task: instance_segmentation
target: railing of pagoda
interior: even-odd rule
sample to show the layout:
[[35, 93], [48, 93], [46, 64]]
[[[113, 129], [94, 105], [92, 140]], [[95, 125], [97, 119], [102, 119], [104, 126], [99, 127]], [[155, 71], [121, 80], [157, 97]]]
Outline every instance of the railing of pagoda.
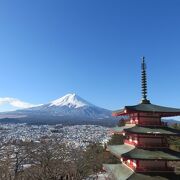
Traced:
[[139, 125], [146, 126], [161, 126], [161, 123], [157, 122], [159, 123], [152, 122], [154, 121], [151, 121], [147, 122], [140, 122]]
[[143, 142], [145, 143], [140, 143], [136, 140], [132, 140], [132, 141], [125, 139], [124, 142], [126, 144], [132, 145], [137, 147], [146, 148], [165, 148], [169, 147], [169, 144], [167, 143], [152, 143], [146, 142], [148, 143]]
[[141, 121], [142, 122], [136, 123], [143, 126], [161, 126], [165, 127], [163, 126], [167, 127], [168, 125], [168, 123], [166, 122], [158, 122], [156, 123], [152, 121], [145, 122]]
[[148, 144], [144, 143], [139, 144], [141, 143], [139, 143], [135, 146], [143, 148], [165, 148], [169, 147], [169, 146], [168, 142], [167, 144], [163, 143], [159, 144], [160, 143], [155, 144], [151, 144], [147, 143]]
[[173, 172], [174, 170], [174, 168], [172, 167], [163, 167], [161, 168], [162, 167], [154, 168], [156, 167], [149, 168], [151, 167], [145, 168], [146, 167], [142, 168], [137, 167], [135, 170], [137, 172]]

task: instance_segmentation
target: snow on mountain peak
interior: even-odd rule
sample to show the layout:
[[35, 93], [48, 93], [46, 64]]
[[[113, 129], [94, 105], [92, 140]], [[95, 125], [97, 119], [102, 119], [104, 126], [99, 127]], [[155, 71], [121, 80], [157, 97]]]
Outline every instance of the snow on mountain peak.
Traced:
[[23, 102], [19, 101], [16, 99], [9, 98], [1, 99], [0, 97], [0, 105], [5, 103], [6, 102], [17, 106], [21, 108], [21, 107], [26, 109], [22, 109], [15, 111], [9, 112], [9, 114], [4, 112], [2, 116], [3, 117], [8, 117], [12, 118], [12, 114], [13, 116], [14, 117], [28, 117], [32, 118], [32, 121], [34, 121], [34, 117], [36, 119], [35, 117], [42, 119], [42, 121], [50, 119], [54, 119], [56, 121], [60, 119], [63, 121], [67, 118], [70, 118], [69, 121], [76, 120], [82, 120], [84, 121], [85, 119], [90, 120], [98, 120], [111, 117], [111, 111], [102, 108], [94, 105], [88, 102], [74, 93], [70, 94], [68, 94], [58, 99], [46, 104], [36, 106]]
[[50, 105], [48, 106], [66, 106], [76, 108], [78, 108], [86, 106], [92, 106], [92, 104], [88, 102], [74, 93], [69, 93], [71, 94], [68, 94], [56, 100], [52, 101]]

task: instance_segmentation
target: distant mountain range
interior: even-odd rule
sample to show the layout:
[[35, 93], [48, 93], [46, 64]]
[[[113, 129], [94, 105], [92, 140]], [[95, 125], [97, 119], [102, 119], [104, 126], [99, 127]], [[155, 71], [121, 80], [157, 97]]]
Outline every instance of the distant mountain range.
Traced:
[[[23, 108], [25, 109], [14, 110], [16, 111], [2, 112], [0, 114], [0, 122], [5, 123], [17, 123], [40, 124], [51, 124], [60, 123], [64, 125], [88, 124], [92, 124], [108, 126], [115, 126], [120, 118], [115, 118], [111, 116], [112, 111], [96, 106], [90, 103], [79, 96], [73, 93], [74, 94], [68, 94], [58, 99], [46, 104], [37, 105], [33, 105], [19, 100], [14, 98], [0, 98], [0, 104], [5, 103], [19, 108]], [[166, 119], [162, 120], [170, 124], [175, 123], [180, 123], [180, 121], [175, 120], [171, 119]]]
[[52, 123], [73, 124], [100, 124], [109, 125], [117, 123], [117, 121], [111, 115], [112, 111], [102, 108], [98, 107], [92, 104], [75, 94], [68, 94], [64, 96], [47, 104], [40, 105], [14, 111], [0, 113], [0, 122], [14, 122], [39, 123], [46, 123], [50, 124]]

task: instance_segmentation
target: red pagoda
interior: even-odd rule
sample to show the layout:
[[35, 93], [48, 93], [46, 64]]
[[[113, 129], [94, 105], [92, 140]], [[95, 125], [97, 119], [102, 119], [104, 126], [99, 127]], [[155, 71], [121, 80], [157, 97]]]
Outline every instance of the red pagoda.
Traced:
[[104, 169], [109, 175], [109, 179], [115, 180], [136, 179], [140, 180], [157, 179], [167, 179], [164, 177], [169, 177], [168, 179], [180, 179], [180, 177], [174, 173], [174, 168], [171, 164], [176, 161], [180, 161], [180, 153], [169, 149], [169, 145], [166, 137], [173, 136], [180, 136], [180, 131], [171, 128], [167, 126], [168, 125], [160, 120], [164, 117], [180, 116], [180, 109], [178, 109], [160, 106], [153, 104], [147, 99], [147, 90], [146, 67], [144, 56], [142, 62], [142, 99], [141, 103], [133, 106], [126, 106], [122, 109], [113, 112], [113, 116], [126, 117], [125, 126], [121, 127], [117, 127], [114, 129], [114, 133], [123, 134], [124, 138], [124, 145], [112, 145], [107, 147], [107, 150], [115, 156], [120, 159], [120, 164], [104, 164]]

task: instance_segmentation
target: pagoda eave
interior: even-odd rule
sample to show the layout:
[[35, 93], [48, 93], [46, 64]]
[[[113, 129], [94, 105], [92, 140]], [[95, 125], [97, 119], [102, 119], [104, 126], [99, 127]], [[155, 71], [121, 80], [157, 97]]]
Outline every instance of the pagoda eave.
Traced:
[[174, 151], [166, 148], [160, 148], [153, 150], [155, 149], [148, 149], [138, 148], [134, 148], [134, 149], [128, 152], [121, 155], [121, 157], [130, 159], [145, 160], [158, 160], [175, 161], [180, 161], [180, 156], [179, 152]]
[[136, 147], [129, 145], [124, 144], [122, 145], [112, 145], [107, 147], [107, 151], [109, 151], [115, 156], [119, 158], [121, 158], [121, 155], [130, 151], [134, 149]]
[[126, 106], [122, 109], [115, 111], [112, 112], [112, 115], [115, 116], [120, 116], [136, 113], [151, 113], [156, 114], [161, 117], [165, 117], [180, 116], [180, 109], [168, 107], [162, 106], [157, 105], [149, 103], [148, 104], [144, 103], [142, 103], [132, 106]]
[[103, 164], [103, 169], [109, 174], [111, 179], [121, 180], [130, 179], [128, 178], [134, 174], [134, 173], [135, 172], [125, 166], [124, 164]]
[[[164, 171], [158, 170], [160, 171], [155, 171], [137, 170], [132, 170], [125, 165], [123, 164], [103, 164], [103, 169], [109, 174], [108, 178], [119, 180], [146, 180], [144, 179], [151, 180], [152, 178], [155, 179], [164, 179], [163, 177], [170, 179], [173, 177], [173, 179], [179, 179], [180, 177], [180, 175], [178, 175], [171, 171]], [[142, 172], [144, 173], [141, 173]]]
[[[161, 136], [166, 137], [169, 136], [167, 137], [171, 136], [176, 137], [180, 137], [180, 134], [170, 134], [156, 133], [147, 133], [149, 132], [145, 133], [135, 132], [130, 132], [126, 131], [126, 133], [133, 135], [138, 135], [136, 136], [141, 135], [152, 137], [158, 137], [160, 136], [163, 137]], [[122, 134], [124, 133], [120, 133], [116, 132], [118, 134]]]
[[179, 161], [180, 159], [180, 155], [178, 152], [164, 148], [150, 149], [137, 148], [134, 146], [129, 145], [125, 144], [121, 145], [118, 145], [108, 146], [107, 149], [109, 151], [114, 155], [119, 158], [123, 157], [123, 158], [139, 160], [160, 160], [175, 161]]
[[147, 127], [143, 126], [134, 126], [134, 127], [126, 129], [124, 129], [124, 132], [132, 134], [143, 135], [158, 136], [178, 136], [176, 137], [180, 136], [180, 130], [176, 130], [168, 127], [154, 126], [156, 127], [150, 126]]
[[[124, 116], [131, 114], [138, 113], [151, 113], [148, 111], [123, 111], [121, 112], [112, 112], [112, 115], [113, 117]], [[167, 117], [180, 116], [180, 112], [176, 113], [168, 112], [170, 113], [164, 112], [158, 112], [154, 111], [153, 114], [156, 114], [160, 116], [161, 117]]]
[[130, 111], [126, 109], [121, 110], [112, 112], [112, 116], [116, 117], [119, 116], [124, 116], [128, 115], [132, 113], [135, 113], [137, 111]]
[[119, 127], [118, 126], [111, 129], [110, 131], [114, 133], [115, 134], [123, 134], [124, 130], [127, 129], [131, 128], [135, 126], [135, 124], [127, 124], [127, 125]]

